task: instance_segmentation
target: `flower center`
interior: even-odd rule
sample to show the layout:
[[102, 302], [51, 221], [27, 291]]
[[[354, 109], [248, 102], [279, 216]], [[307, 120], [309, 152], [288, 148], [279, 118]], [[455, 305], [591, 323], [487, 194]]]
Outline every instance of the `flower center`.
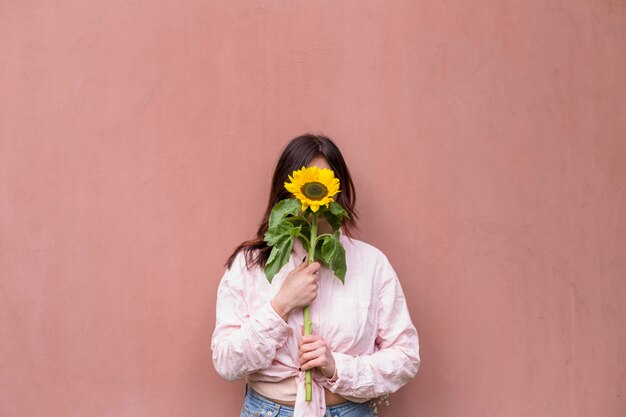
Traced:
[[328, 193], [327, 187], [323, 184], [319, 182], [308, 182], [301, 187], [301, 192], [308, 198], [312, 200], [320, 200], [325, 197]]

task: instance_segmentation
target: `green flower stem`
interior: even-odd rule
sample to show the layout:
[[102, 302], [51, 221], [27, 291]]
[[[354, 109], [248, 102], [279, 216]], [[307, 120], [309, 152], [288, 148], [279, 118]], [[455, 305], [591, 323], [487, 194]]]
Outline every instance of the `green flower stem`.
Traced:
[[[318, 213], [312, 213], [311, 232], [311, 236], [309, 248], [308, 261], [308, 265], [311, 265], [314, 261], [315, 248], [317, 243], [317, 221]], [[310, 315], [310, 305], [304, 306], [304, 335], [310, 335], [312, 326]], [[306, 391], [306, 401], [312, 401], [312, 385], [311, 370], [309, 369], [305, 371]]]

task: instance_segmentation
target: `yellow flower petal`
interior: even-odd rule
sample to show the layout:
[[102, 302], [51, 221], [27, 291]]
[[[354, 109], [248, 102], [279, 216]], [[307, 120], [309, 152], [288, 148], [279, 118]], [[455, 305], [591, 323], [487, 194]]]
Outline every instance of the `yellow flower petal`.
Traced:
[[313, 212], [317, 212], [321, 206], [328, 206], [329, 203], [335, 201], [332, 197], [341, 191], [339, 188], [340, 182], [338, 178], [335, 178], [334, 173], [331, 169], [325, 168], [320, 169], [316, 166], [308, 167], [303, 166], [301, 169], [295, 171], [288, 177], [290, 181], [284, 183], [285, 189], [294, 195], [302, 204], [302, 209], [304, 212], [308, 206]]

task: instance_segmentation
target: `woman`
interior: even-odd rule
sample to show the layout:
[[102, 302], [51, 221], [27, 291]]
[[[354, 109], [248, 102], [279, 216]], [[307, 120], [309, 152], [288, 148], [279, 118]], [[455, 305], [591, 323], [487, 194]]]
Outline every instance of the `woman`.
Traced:
[[[374, 401], [396, 391], [416, 375], [420, 363], [417, 331], [412, 323], [400, 283], [392, 267], [383, 253], [367, 243], [351, 238], [351, 231], [356, 227], [355, 192], [348, 169], [337, 146], [327, 137], [308, 134], [293, 139], [284, 150], [274, 172], [268, 205], [255, 238], [238, 246], [228, 260], [227, 267], [218, 288], [216, 311], [216, 324], [211, 343], [213, 363], [219, 375], [230, 381], [245, 377], [247, 381], [241, 417], [373, 416], [375, 412]], [[332, 169], [340, 181], [341, 191], [334, 199], [350, 214], [340, 227], [340, 240], [345, 250], [347, 270], [344, 285], [326, 268], [315, 262], [307, 266], [306, 253], [299, 240], [295, 240], [289, 263], [283, 267], [270, 283], [262, 272], [271, 250], [263, 240], [271, 210], [279, 200], [294, 197], [283, 187], [289, 175], [304, 166], [313, 166]], [[311, 304], [312, 335], [303, 336], [303, 307]], [[304, 375], [309, 368], [312, 374], [312, 401], [306, 401]], [[332, 232], [330, 225], [320, 215], [318, 227], [319, 233]]]

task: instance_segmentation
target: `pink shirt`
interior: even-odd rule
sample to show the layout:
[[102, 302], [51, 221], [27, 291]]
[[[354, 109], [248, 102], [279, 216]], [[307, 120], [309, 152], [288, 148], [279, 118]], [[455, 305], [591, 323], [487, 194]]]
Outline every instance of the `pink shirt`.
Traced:
[[344, 286], [327, 267], [320, 270], [320, 284], [318, 295], [311, 304], [312, 333], [321, 335], [332, 352], [336, 367], [336, 374], [329, 379], [313, 371], [312, 401], [305, 401], [305, 372], [299, 371], [298, 342], [302, 336], [303, 316], [302, 308], [293, 310], [286, 323], [271, 306], [270, 301], [279, 290], [287, 274], [300, 263], [306, 254], [300, 242], [296, 240], [289, 263], [283, 267], [270, 284], [260, 267], [246, 270], [243, 250], [238, 254], [231, 268], [224, 273], [218, 288], [216, 308], [216, 324], [211, 343], [213, 364], [220, 376], [231, 382], [245, 376], [248, 380], [277, 381], [296, 376], [298, 389], [294, 417], [324, 416], [326, 408], [324, 388], [340, 395], [359, 398], [374, 398], [397, 391], [416, 375], [420, 364], [418, 334], [411, 320], [400, 281], [385, 255], [375, 247], [359, 240], [349, 238], [342, 233], [340, 238], [346, 253], [347, 272]]

